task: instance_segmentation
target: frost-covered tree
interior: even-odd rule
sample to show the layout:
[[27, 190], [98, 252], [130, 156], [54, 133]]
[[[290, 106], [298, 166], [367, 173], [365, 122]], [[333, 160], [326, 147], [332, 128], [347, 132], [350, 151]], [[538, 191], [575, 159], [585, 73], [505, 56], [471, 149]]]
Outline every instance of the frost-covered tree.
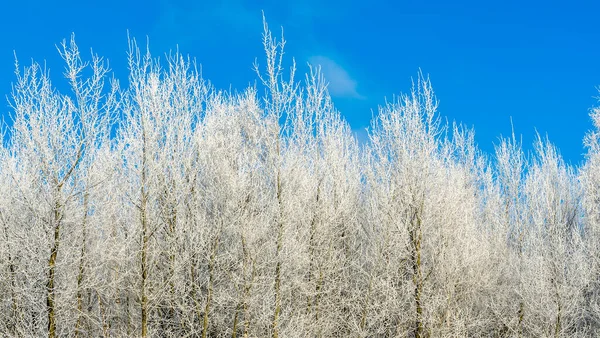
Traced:
[[525, 211], [531, 228], [526, 244], [526, 289], [525, 294], [528, 311], [525, 319], [531, 334], [537, 336], [567, 337], [575, 335], [579, 319], [582, 313], [582, 290], [585, 279], [585, 255], [580, 221], [582, 213], [580, 201], [581, 195], [577, 177], [573, 169], [564, 163], [554, 146], [538, 137], [535, 149], [535, 155], [526, 177], [524, 190], [527, 197], [527, 207]]
[[478, 155], [468, 132], [455, 128], [453, 138], [449, 137], [437, 114], [437, 104], [429, 80], [420, 75], [411, 93], [400, 97], [398, 101], [382, 108], [370, 132], [370, 160], [366, 171], [367, 183], [368, 230], [369, 242], [374, 243], [369, 252], [370, 265], [366, 272], [369, 276], [368, 289], [365, 299], [364, 316], [359, 327], [368, 335], [378, 334], [422, 337], [442, 334], [448, 330], [454, 334], [468, 334], [468, 330], [456, 332], [456, 325], [467, 325], [466, 318], [460, 319], [462, 309], [455, 309], [456, 298], [472, 292], [468, 285], [472, 282], [464, 279], [479, 263], [477, 217], [478, 195], [477, 172]]
[[591, 131], [585, 136], [584, 143], [587, 147], [586, 160], [581, 170], [580, 175], [581, 187], [583, 196], [584, 220], [583, 228], [587, 251], [587, 255], [586, 260], [588, 264], [587, 278], [585, 278], [584, 298], [586, 303], [584, 311], [585, 327], [589, 329], [592, 334], [599, 334], [600, 328], [600, 251], [600, 141], [598, 132], [600, 128], [600, 107], [596, 107], [591, 110], [590, 115], [595, 129]]
[[124, 94], [122, 112], [124, 116], [116, 138], [119, 162], [116, 168], [117, 174], [114, 184], [124, 213], [121, 220], [124, 224], [123, 234], [129, 261], [123, 268], [125, 286], [123, 290], [126, 301], [123, 305], [127, 311], [127, 333], [140, 332], [141, 336], [172, 333], [173, 328], [181, 324], [182, 318], [178, 311], [177, 287], [177, 274], [188, 258], [181, 250], [190, 244], [185, 237], [186, 217], [182, 217], [185, 213], [185, 202], [192, 203], [195, 180], [194, 166], [197, 162], [199, 151], [193, 128], [199, 123], [207, 91], [204, 83], [189, 61], [177, 54], [168, 58], [166, 70], [147, 52], [143, 56], [133, 40], [129, 50], [129, 88]]
[[[20, 303], [19, 315], [28, 325], [26, 331], [16, 331], [12, 333], [38, 335], [46, 329], [49, 337], [68, 334], [77, 326], [70, 322], [78, 316], [70, 304], [76, 293], [80, 299], [81, 282], [76, 283], [78, 290], [73, 286], [82, 273], [76, 277], [70, 273], [75, 270], [75, 253], [85, 240], [87, 203], [80, 204], [99, 181], [93, 181], [89, 169], [109, 129], [109, 119], [116, 104], [116, 85], [107, 91], [105, 87], [105, 76], [108, 70], [104, 61], [94, 54], [90, 62], [83, 61], [73, 39], [69, 43], [63, 42], [59, 50], [66, 64], [65, 76], [70, 85], [71, 93], [61, 94], [52, 86], [48, 71], [35, 63], [21, 70], [17, 63], [16, 80], [10, 102], [13, 122], [4, 168], [10, 194], [4, 207], [13, 204], [19, 208], [7, 208], [3, 213], [4, 222], [12, 222], [12, 236], [6, 232], [7, 241], [16, 243], [11, 249], [13, 256], [23, 260], [19, 269], [26, 275], [21, 278], [14, 275], [15, 285], [21, 294], [14, 298], [29, 299]], [[17, 286], [17, 279], [21, 279], [22, 286]]]

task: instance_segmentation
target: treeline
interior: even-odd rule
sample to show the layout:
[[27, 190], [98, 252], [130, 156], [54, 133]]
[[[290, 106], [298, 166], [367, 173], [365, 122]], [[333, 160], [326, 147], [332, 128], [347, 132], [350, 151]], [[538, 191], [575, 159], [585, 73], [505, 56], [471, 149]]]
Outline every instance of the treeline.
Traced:
[[256, 67], [260, 85], [236, 94], [215, 90], [183, 55], [174, 54], [161, 63], [131, 43], [129, 47], [129, 76], [126, 87], [109, 78], [106, 63], [95, 54], [85, 62], [73, 41], [60, 47], [71, 91], [65, 94], [55, 90], [46, 71], [37, 64], [18, 68], [10, 102], [12, 122], [0, 153], [0, 335], [7, 337], [568, 337], [600, 335], [600, 110], [591, 113], [597, 130], [586, 136], [587, 154], [585, 165], [576, 169], [565, 163], [554, 146], [540, 136], [532, 154], [525, 154], [515, 135], [500, 140], [493, 155], [482, 154], [474, 143], [472, 130], [441, 122], [429, 80], [420, 74], [411, 91], [380, 109], [369, 130], [369, 140], [362, 146], [333, 105], [320, 71], [313, 67], [302, 81], [295, 82], [294, 69], [283, 69], [283, 42], [274, 39], [265, 25], [266, 61]]

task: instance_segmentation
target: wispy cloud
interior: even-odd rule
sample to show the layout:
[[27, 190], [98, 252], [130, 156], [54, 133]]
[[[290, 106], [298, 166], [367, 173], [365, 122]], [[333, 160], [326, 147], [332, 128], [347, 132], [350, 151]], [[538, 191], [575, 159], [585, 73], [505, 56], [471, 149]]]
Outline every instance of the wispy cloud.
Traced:
[[[192, 51], [200, 46], [207, 49], [232, 47], [244, 50], [251, 48], [250, 43], [260, 46], [261, 23], [263, 10], [268, 20], [275, 21], [269, 26], [278, 34], [280, 24], [294, 38], [286, 48], [291, 48], [294, 56], [302, 60], [307, 60], [314, 65], [320, 65], [323, 73], [329, 84], [329, 92], [334, 97], [341, 98], [366, 99], [358, 90], [358, 81], [350, 75], [347, 66], [342, 66], [338, 59], [330, 56], [338, 53], [316, 33], [316, 23], [326, 21], [331, 22], [339, 19], [344, 15], [342, 10], [332, 10], [331, 5], [317, 0], [293, 0], [284, 2], [272, 0], [267, 0], [261, 3], [255, 3], [244, 0], [199, 1], [159, 0], [160, 13], [153, 25], [153, 30], [150, 34], [151, 43], [159, 45], [161, 49], [172, 48], [176, 44], [184, 51]], [[250, 59], [257, 55], [244, 55]], [[240, 44], [246, 47], [241, 49]]]
[[330, 93], [334, 97], [340, 97], [349, 98], [364, 99], [365, 97], [359, 93], [357, 89], [358, 85], [356, 80], [352, 78], [348, 72], [341, 66], [333, 60], [324, 56], [314, 56], [309, 58], [309, 62], [313, 65], [320, 65], [322, 72], [329, 84], [328, 88]]

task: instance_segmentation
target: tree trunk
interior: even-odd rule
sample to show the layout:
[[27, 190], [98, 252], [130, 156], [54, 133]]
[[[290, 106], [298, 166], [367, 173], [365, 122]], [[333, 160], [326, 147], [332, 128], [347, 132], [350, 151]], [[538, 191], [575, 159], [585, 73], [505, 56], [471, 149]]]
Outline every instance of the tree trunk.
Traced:
[[48, 268], [49, 270], [47, 282], [47, 304], [48, 326], [48, 337], [52, 338], [56, 337], [56, 324], [55, 301], [55, 269], [57, 254], [60, 242], [60, 229], [62, 218], [60, 210], [62, 208], [61, 204], [57, 201], [54, 206], [53, 217], [54, 239], [48, 263]]
[[212, 248], [209, 265], [209, 279], [205, 309], [203, 317], [203, 325], [202, 338], [207, 338], [208, 333], [209, 319], [209, 315], [212, 296], [213, 291], [214, 275], [214, 269], [216, 256], [219, 245], [221, 230], [222, 232], [223, 224], [221, 220], [221, 226], [218, 233], [216, 235]]
[[146, 213], [147, 205], [147, 165], [146, 156], [147, 158], [146, 138], [144, 127], [142, 124], [142, 156], [141, 179], [141, 184], [140, 219], [142, 230], [141, 238], [142, 242], [141, 255], [141, 275], [142, 273], [141, 283], [141, 337], [146, 338], [148, 334], [148, 299], [147, 294], [148, 264], [148, 248], [150, 232]]
[[83, 294], [82, 285], [85, 272], [85, 257], [87, 250], [87, 225], [88, 203], [88, 194], [87, 191], [84, 195], [84, 213], [82, 223], [82, 246], [80, 254], [79, 269], [77, 280], [77, 300], [78, 318], [76, 323], [75, 332], [75, 336], [79, 337], [83, 320]]
[[412, 266], [413, 270], [414, 297], [415, 311], [415, 321], [413, 329], [415, 338], [419, 338], [424, 337], [423, 313], [422, 296], [424, 280], [423, 279], [422, 254], [421, 250], [422, 236], [422, 228], [421, 230], [422, 222], [421, 216], [422, 208], [422, 202], [421, 207], [417, 210], [414, 211], [411, 222], [412, 228], [410, 231], [410, 240], [412, 248], [413, 262]]

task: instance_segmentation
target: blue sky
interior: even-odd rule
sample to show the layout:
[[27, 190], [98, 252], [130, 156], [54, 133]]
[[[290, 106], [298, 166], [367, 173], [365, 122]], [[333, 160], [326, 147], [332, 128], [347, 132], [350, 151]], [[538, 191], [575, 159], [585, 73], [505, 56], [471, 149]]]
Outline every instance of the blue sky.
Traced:
[[[192, 55], [201, 64], [204, 76], [220, 88], [242, 89], [256, 80], [251, 66], [256, 57], [261, 58], [261, 10], [265, 11], [270, 27], [277, 32], [282, 25], [288, 42], [286, 55], [295, 58], [302, 67], [308, 62], [321, 64], [330, 83], [330, 91], [338, 108], [358, 133], [369, 125], [373, 110], [396, 94], [410, 90], [411, 80], [420, 69], [430, 76], [440, 104], [440, 115], [475, 128], [477, 142], [484, 151], [491, 152], [500, 135], [510, 135], [512, 118], [515, 132], [522, 135], [528, 149], [536, 131], [549, 137], [561, 150], [567, 161], [577, 164], [583, 160], [583, 136], [592, 126], [588, 116], [589, 108], [598, 104], [596, 87], [600, 84], [600, 27], [597, 23], [600, 3], [596, 1], [379, 1], [321, 1], [317, 0], [265, 1], [228, 0], [224, 1], [173, 1], [159, 0], [137, 1], [47, 1], [31, 0], [26, 2], [2, 1], [0, 11], [0, 94], [8, 95], [13, 79], [14, 50], [22, 65], [32, 60], [45, 61], [58, 83], [63, 69], [55, 45], [74, 32], [81, 51], [92, 49], [109, 60], [117, 78], [126, 78], [127, 30], [134, 37], [143, 40], [148, 36], [153, 54], [160, 55], [178, 46], [181, 52]], [[9, 108], [2, 103], [0, 113], [5, 115]]]

